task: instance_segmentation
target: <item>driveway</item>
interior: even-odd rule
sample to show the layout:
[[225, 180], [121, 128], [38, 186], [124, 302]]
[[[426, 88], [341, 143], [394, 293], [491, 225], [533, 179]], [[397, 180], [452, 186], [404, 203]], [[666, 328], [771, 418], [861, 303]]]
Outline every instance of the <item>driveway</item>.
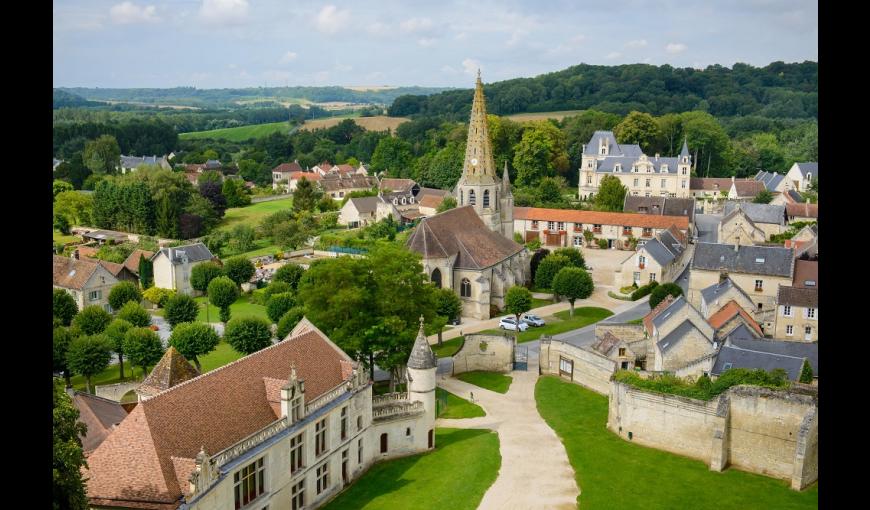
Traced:
[[623, 262], [631, 256], [635, 252], [622, 250], [608, 249], [583, 248], [582, 252], [587, 266], [592, 268], [593, 281], [596, 287], [601, 286], [608, 287], [612, 289], [615, 285], [614, 278], [615, 272], [620, 270]]
[[703, 242], [715, 243], [718, 242], [718, 226], [722, 218], [722, 215], [703, 214], [695, 214], [695, 224], [697, 232], [698, 241]]

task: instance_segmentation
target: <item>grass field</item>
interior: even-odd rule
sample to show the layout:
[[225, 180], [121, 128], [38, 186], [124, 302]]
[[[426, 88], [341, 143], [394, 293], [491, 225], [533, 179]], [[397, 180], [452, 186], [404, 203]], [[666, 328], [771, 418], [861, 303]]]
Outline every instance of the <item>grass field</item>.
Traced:
[[482, 417], [486, 415], [485, 411], [481, 407], [451, 393], [439, 387], [436, 387], [436, 398], [438, 410], [437, 418], [456, 419]]
[[[230, 307], [231, 319], [240, 317], [251, 316], [265, 319], [270, 322], [267, 315], [265, 306], [260, 305], [249, 302], [250, 297], [242, 295]], [[210, 304], [206, 313], [206, 296], [195, 298], [195, 301], [200, 304], [200, 309], [197, 317], [197, 321], [202, 322], [220, 322], [219, 315], [219, 308]]]
[[262, 219], [280, 210], [292, 208], [292, 196], [285, 199], [256, 203], [245, 207], [231, 208], [226, 210], [225, 215], [218, 226], [219, 230], [229, 230], [238, 224], [247, 224], [253, 228], [257, 227]]
[[540, 307], [550, 305], [555, 303], [552, 299], [542, 299], [532, 297], [532, 309], [538, 308]]
[[543, 112], [522, 113], [506, 116], [511, 120], [519, 122], [524, 121], [532, 121], [550, 119], [561, 120], [566, 117], [578, 115], [585, 110], [569, 110], [567, 111]]
[[249, 251], [237, 253], [238, 252], [233, 252], [226, 246], [221, 249], [221, 258], [225, 263], [226, 259], [238, 256], [249, 258], [266, 255], [273, 255], [279, 251], [284, 251], [277, 245], [272, 243], [270, 239], [258, 239], [253, 242], [254, 248]]
[[64, 244], [78, 242], [82, 241], [79, 236], [71, 235], [65, 235], [61, 233], [61, 232], [57, 230], [53, 230], [53, 240], [55, 243]]
[[[546, 325], [541, 327], [531, 327], [524, 332], [520, 332], [518, 342], [522, 343], [536, 340], [545, 334], [549, 335], [553, 335], [580, 328], [599, 321], [614, 314], [607, 309], [596, 307], [578, 307], [574, 309], [574, 317], [569, 317], [570, 310], [561, 311], [554, 314], [555, 318], [551, 316], [545, 318]], [[491, 329], [479, 332], [483, 334], [502, 334], [511, 336], [516, 332], [512, 331], [507, 331], [499, 329]]]
[[465, 337], [463, 336], [452, 339], [443, 341], [441, 346], [432, 343], [431, 348], [438, 358], [441, 358], [453, 356], [461, 347]]
[[493, 372], [477, 371], [473, 371], [456, 375], [456, 378], [468, 383], [503, 394], [507, 392], [512, 382], [512, 377]]
[[683, 508], [719, 510], [756, 508], [797, 509], [818, 509], [818, 484], [801, 492], [792, 491], [786, 481], [730, 469], [720, 473], [711, 471], [706, 463], [628, 442], [607, 430], [608, 401], [606, 397], [551, 375], [538, 379], [535, 390], [538, 411], [563, 442], [581, 491], [577, 504], [584, 509], [664, 509]]
[[257, 138], [269, 135], [276, 132], [289, 133], [291, 127], [288, 121], [283, 122], [269, 123], [218, 129], [212, 130], [183, 133], [179, 134], [179, 140], [202, 139], [222, 139], [230, 141], [239, 142], [253, 138]]
[[429, 510], [443, 509], [460, 510], [475, 510], [486, 491], [496, 479], [501, 462], [498, 437], [495, 432], [484, 430], [437, 428], [435, 432], [435, 450], [430, 452], [375, 464], [366, 474], [323, 509], [328, 510], [383, 510], [402, 509]]
[[343, 120], [349, 118], [353, 118], [354, 122], [366, 130], [377, 131], [395, 130], [399, 125], [410, 120], [402, 117], [372, 116], [374, 117], [342, 116], [340, 117], [334, 117], [319, 119], [307, 120], [300, 129], [312, 131], [316, 129], [328, 128], [338, 124]]

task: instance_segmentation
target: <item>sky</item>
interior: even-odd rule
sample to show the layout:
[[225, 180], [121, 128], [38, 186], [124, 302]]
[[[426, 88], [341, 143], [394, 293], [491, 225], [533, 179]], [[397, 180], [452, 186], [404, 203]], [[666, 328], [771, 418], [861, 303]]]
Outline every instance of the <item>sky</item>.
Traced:
[[403, 0], [163, 0], [55, 0], [53, 8], [53, 82], [55, 87], [160, 88], [183, 86], [214, 88], [273, 86], [394, 86], [471, 87], [479, 67], [485, 82], [535, 76], [579, 64], [613, 65], [635, 63], [702, 68], [715, 63], [730, 67], [737, 61], [761, 67], [775, 61], [795, 62], [818, 61], [818, 8], [816, 0], [731, 0], [714, 2], [690, 0], [545, 0], [441, 0], [435, 1]]

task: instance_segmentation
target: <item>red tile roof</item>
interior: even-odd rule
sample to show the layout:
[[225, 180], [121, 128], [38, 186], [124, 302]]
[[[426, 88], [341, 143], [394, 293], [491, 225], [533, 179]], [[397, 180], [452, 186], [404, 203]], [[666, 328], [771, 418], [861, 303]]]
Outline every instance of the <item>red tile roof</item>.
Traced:
[[514, 207], [514, 219], [525, 220], [552, 221], [570, 222], [572, 223], [626, 226], [648, 228], [666, 229], [672, 225], [681, 230], [688, 230], [689, 220], [684, 216], [670, 216], [628, 213], [573, 210], [538, 208]]
[[99, 266], [94, 260], [86, 259], [77, 260], [70, 257], [64, 257], [55, 255], [53, 258], [53, 284], [58, 287], [81, 290], [97, 269]]
[[670, 305], [674, 301], [674, 297], [668, 294], [660, 303], [645, 316], [644, 316], [642, 321], [645, 329], [648, 334], [651, 335], [653, 334], [653, 322], [654, 318]]
[[806, 288], [805, 281], [812, 281], [816, 284], [811, 288], [818, 288], [818, 261], [810, 261], [798, 259], [795, 262], [795, 269], [793, 281], [793, 287]]
[[319, 181], [323, 178], [319, 173], [313, 172], [296, 171], [292, 172], [289, 178], [291, 180], [298, 180], [304, 177], [309, 181]]
[[[729, 192], [732, 182], [731, 178], [704, 178], [692, 177], [690, 180], [690, 190], [721, 191]], [[739, 197], [753, 197], [766, 188], [762, 182], [746, 178], [748, 179], [735, 179], [733, 182]]]
[[87, 431], [82, 440], [83, 450], [86, 455], [96, 449], [108, 436], [116, 425], [120, 423], [127, 417], [127, 413], [119, 403], [111, 400], [86, 393], [76, 391], [71, 398], [80, 415], [79, 420], [87, 426]]
[[88, 459], [89, 468], [83, 473], [88, 477], [87, 490], [93, 504], [131, 507], [134, 501], [143, 508], [174, 508], [185, 490], [192, 463], [202, 446], [208, 454], [215, 454], [279, 418], [264, 391], [264, 378], [287, 381], [294, 364], [299, 378], [305, 381], [306, 400], [311, 401], [342, 383], [344, 371], [342, 362], [352, 360], [305, 319], [286, 340], [171, 388], [141, 402]]
[[760, 335], [763, 335], [760, 325], [734, 300], [730, 300], [727, 304], [714, 314], [708, 318], [708, 322], [715, 330], [719, 330], [721, 327], [738, 314], [744, 319], [746, 323]]
[[818, 204], [797, 203], [790, 202], [785, 204], [788, 217], [801, 217], [818, 218]]
[[139, 249], [135, 249], [126, 259], [123, 264], [126, 268], [136, 275], [138, 275], [139, 270], [139, 266], [140, 256], [144, 256], [146, 260], [150, 260], [154, 253], [154, 252]]
[[296, 172], [302, 172], [303, 170], [301, 166], [295, 161], [290, 163], [283, 163], [279, 165], [272, 169], [272, 172], [279, 172], [283, 173]]

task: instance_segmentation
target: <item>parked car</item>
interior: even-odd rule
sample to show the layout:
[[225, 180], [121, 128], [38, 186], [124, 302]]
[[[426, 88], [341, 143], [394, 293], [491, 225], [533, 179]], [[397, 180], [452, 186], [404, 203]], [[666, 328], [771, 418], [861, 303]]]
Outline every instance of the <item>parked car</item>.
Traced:
[[[504, 330], [510, 330], [514, 331], [517, 330], [516, 318], [512, 317], [505, 317], [499, 322], [499, 327]], [[522, 332], [527, 330], [529, 326], [526, 322], [521, 321], [519, 325], [519, 330]]]
[[521, 321], [531, 326], [538, 327], [544, 326], [546, 324], [544, 320], [538, 316], [530, 314], [526, 314], [521, 317]]

